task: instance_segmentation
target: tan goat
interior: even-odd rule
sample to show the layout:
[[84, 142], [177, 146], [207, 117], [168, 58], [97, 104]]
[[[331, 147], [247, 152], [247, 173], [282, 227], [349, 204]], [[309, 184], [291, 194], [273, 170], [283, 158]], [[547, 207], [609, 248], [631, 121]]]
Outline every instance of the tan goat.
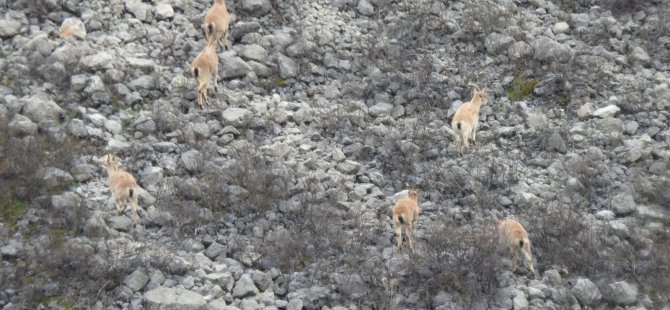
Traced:
[[123, 214], [128, 206], [129, 204], [131, 206], [133, 213], [133, 223], [136, 225], [139, 219], [138, 208], [139, 187], [134, 177], [129, 173], [118, 168], [117, 164], [118, 158], [114, 155], [108, 154], [99, 159], [106, 170], [109, 178], [109, 182], [110, 190], [115, 200], [117, 211], [119, 215]]
[[218, 56], [214, 45], [208, 43], [193, 61], [191, 65], [191, 71], [197, 82], [197, 102], [200, 107], [204, 107], [204, 105], [209, 103], [207, 92], [209, 86], [209, 82], [213, 77], [215, 91], [218, 91]]
[[230, 18], [225, 2], [225, 0], [216, 0], [207, 13], [204, 20], [205, 36], [206, 40], [208, 43], [216, 46], [222, 44], [226, 50], [230, 48], [228, 42], [228, 37]]
[[418, 201], [417, 190], [409, 190], [408, 195], [398, 200], [392, 210], [392, 220], [398, 248], [402, 250], [402, 230], [405, 229], [409, 245], [410, 252], [413, 252], [413, 229], [417, 222], [420, 211]]
[[530, 246], [530, 242], [527, 232], [519, 222], [511, 219], [497, 220], [497, 226], [500, 239], [504, 240], [505, 244], [509, 247], [513, 260], [514, 267], [513, 271], [516, 272], [519, 266], [519, 258], [518, 251], [521, 250], [526, 258], [526, 262], [531, 273], [535, 273], [533, 265], [533, 261]]
[[474, 143], [476, 143], [476, 132], [478, 127], [480, 107], [488, 102], [485, 94], [485, 90], [473, 84], [468, 84], [475, 87], [471, 101], [465, 103], [461, 106], [459, 108], [453, 117], [452, 122], [452, 129], [455, 135], [456, 141], [459, 147], [459, 151], [462, 155], [464, 150], [468, 148], [470, 139]]

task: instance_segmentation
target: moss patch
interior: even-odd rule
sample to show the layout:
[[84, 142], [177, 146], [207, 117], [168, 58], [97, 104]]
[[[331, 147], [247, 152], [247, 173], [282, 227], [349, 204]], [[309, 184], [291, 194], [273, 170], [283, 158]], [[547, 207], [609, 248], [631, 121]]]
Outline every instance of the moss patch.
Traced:
[[531, 96], [535, 87], [540, 81], [536, 79], [530, 79], [526, 78], [523, 74], [517, 74], [512, 82], [506, 90], [507, 96], [512, 102], [523, 100]]

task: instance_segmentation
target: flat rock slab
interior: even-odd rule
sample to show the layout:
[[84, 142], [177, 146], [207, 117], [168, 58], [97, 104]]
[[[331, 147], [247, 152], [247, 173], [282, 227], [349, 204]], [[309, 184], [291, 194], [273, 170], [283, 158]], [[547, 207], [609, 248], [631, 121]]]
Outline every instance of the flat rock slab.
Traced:
[[145, 294], [146, 306], [148, 310], [200, 310], [205, 309], [207, 302], [202, 296], [194, 292], [182, 289], [159, 287], [150, 291]]

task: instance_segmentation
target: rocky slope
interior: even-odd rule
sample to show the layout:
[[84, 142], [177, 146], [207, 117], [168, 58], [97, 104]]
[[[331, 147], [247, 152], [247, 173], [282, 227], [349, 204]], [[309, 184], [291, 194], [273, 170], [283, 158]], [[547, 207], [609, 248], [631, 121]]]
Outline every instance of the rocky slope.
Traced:
[[[668, 222], [670, 82], [670, 4], [663, 1], [609, 0], [584, 1], [532, 0], [528, 1], [260, 0], [226, 1], [231, 15], [232, 50], [220, 52], [220, 90], [206, 109], [196, 107], [194, 82], [187, 69], [204, 44], [201, 22], [209, 0], [0, 1], [0, 71], [0, 123], [5, 133], [0, 139], [2, 271], [0, 305], [5, 309], [43, 308], [144, 309], [459, 309], [663, 308], [669, 304], [670, 232]], [[120, 155], [122, 168], [134, 174], [143, 188], [139, 224], [133, 227], [129, 214], [117, 215], [98, 157], [109, 152]], [[495, 240], [493, 218], [506, 215], [520, 220], [530, 233], [538, 274], [512, 273], [508, 253]], [[493, 96], [481, 111], [478, 145], [461, 157], [453, 141], [449, 120], [459, 105], [471, 97], [470, 82], [485, 86]], [[390, 208], [409, 185], [420, 189], [421, 215], [416, 230], [417, 254], [400, 253], [392, 242]], [[68, 39], [58, 35], [62, 24], [71, 28]]]

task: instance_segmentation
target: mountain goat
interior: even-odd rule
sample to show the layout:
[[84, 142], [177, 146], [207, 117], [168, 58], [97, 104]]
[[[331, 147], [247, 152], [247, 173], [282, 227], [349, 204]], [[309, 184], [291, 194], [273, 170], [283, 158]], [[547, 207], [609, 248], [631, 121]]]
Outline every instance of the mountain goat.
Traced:
[[459, 108], [452, 118], [452, 129], [455, 135], [456, 141], [459, 147], [459, 151], [462, 155], [464, 150], [468, 148], [470, 139], [474, 143], [476, 143], [476, 131], [478, 127], [480, 106], [487, 104], [487, 99], [485, 94], [485, 90], [473, 84], [468, 84], [475, 87], [471, 101], [465, 103], [459, 107]]
[[420, 211], [418, 201], [418, 195], [416, 190], [409, 190], [408, 195], [398, 200], [392, 210], [392, 220], [398, 248], [402, 250], [402, 231], [404, 227], [408, 241], [410, 252], [413, 252], [413, 229], [417, 222]]
[[134, 177], [129, 173], [118, 168], [117, 163], [119, 158], [114, 155], [108, 154], [99, 159], [101, 163], [106, 170], [109, 178], [109, 182], [110, 190], [115, 200], [117, 211], [119, 215], [123, 214], [129, 205], [131, 206], [133, 213], [133, 223], [136, 225], [139, 219], [138, 210], [138, 200], [140, 187], [138, 186]]
[[224, 0], [216, 0], [207, 13], [204, 20], [205, 36], [207, 42], [215, 46], [222, 43], [225, 49], [229, 50], [228, 38], [230, 17]]
[[214, 45], [208, 43], [193, 61], [191, 65], [191, 72], [197, 81], [197, 102], [201, 109], [205, 105], [209, 103], [207, 92], [209, 86], [209, 82], [213, 77], [215, 91], [218, 91], [218, 57]]
[[518, 269], [520, 260], [518, 253], [520, 249], [525, 256], [529, 271], [534, 274], [533, 261], [530, 246], [530, 242], [527, 232], [519, 222], [511, 219], [497, 220], [498, 233], [501, 240], [509, 247], [513, 260], [514, 267], [513, 271], [516, 272]]

